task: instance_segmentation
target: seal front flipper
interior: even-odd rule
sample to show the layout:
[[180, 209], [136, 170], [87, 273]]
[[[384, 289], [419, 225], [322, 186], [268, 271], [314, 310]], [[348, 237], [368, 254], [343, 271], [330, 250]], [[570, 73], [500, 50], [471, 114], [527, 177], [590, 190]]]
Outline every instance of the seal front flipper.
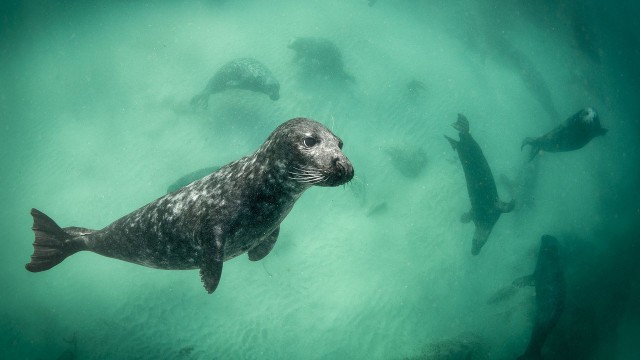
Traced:
[[208, 102], [210, 94], [210, 92], [206, 91], [203, 92], [193, 97], [190, 102], [190, 105], [194, 107], [199, 108], [206, 109], [208, 106]]
[[249, 251], [248, 254], [249, 260], [254, 261], [258, 261], [262, 259], [268, 255], [273, 248], [277, 240], [279, 233], [280, 227], [278, 226], [268, 237], [259, 244]]
[[494, 304], [501, 303], [513, 297], [517, 293], [517, 289], [519, 289], [512, 284], [511, 284], [502, 288], [497, 291], [487, 300], [486, 304]]
[[200, 273], [201, 279], [206, 290], [209, 294], [213, 293], [217, 287], [220, 281], [224, 258], [224, 241], [221, 237], [222, 231], [217, 231], [212, 234], [208, 234], [201, 238], [201, 242], [203, 251], [200, 268]]
[[[43, 213], [36, 209], [31, 209], [31, 214], [34, 220], [32, 228], [35, 235], [35, 240], [33, 244], [34, 252], [29, 263], [25, 267], [28, 271], [35, 272], [45, 271], [59, 264], [67, 257], [81, 250], [86, 250], [86, 244], [80, 239], [76, 239], [73, 233], [67, 232], [58, 226], [53, 220]], [[70, 228], [73, 229], [82, 229], [80, 228]]]
[[496, 208], [502, 213], [508, 213], [512, 211], [514, 209], [515, 205], [515, 200], [511, 200], [510, 202], [506, 202], [498, 200], [496, 203]]
[[531, 150], [529, 158], [529, 161], [533, 160], [538, 154], [541, 150], [541, 144], [539, 139], [535, 139], [528, 137], [523, 140], [523, 141], [521, 145], [521, 151], [526, 145], [530, 145], [531, 146]]
[[534, 273], [530, 275], [525, 276], [515, 279], [512, 284], [514, 287], [521, 288], [527, 286], [535, 286], [535, 278]]

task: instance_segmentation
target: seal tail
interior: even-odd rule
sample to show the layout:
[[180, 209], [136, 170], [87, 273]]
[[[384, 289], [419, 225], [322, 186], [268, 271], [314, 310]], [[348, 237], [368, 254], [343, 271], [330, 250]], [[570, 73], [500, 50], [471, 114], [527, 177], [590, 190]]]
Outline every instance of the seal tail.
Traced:
[[453, 150], [457, 150], [457, 147], [459, 143], [460, 142], [446, 135], [443, 136], [449, 141], [449, 142], [453, 149]]
[[452, 124], [453, 127], [461, 133], [469, 133], [470, 129], [468, 120], [462, 113], [458, 113], [458, 117], [456, 122]]
[[530, 145], [531, 146], [531, 150], [530, 154], [529, 161], [533, 160], [541, 150], [541, 146], [538, 140], [528, 137], [523, 140], [523, 141], [521, 145], [521, 151], [526, 145]]
[[29, 272], [39, 272], [47, 270], [62, 262], [65, 258], [81, 250], [85, 250], [86, 247], [82, 241], [73, 241], [74, 236], [61, 228], [48, 216], [36, 209], [31, 209], [31, 214], [34, 220], [32, 228], [35, 235], [35, 240], [33, 244], [34, 250], [31, 260], [25, 267]]

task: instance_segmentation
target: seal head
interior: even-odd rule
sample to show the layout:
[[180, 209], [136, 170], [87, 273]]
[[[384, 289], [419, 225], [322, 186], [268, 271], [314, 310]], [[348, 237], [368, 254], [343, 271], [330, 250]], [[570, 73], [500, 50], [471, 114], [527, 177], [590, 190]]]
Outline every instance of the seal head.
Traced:
[[291, 120], [279, 127], [269, 139], [277, 144], [276, 148], [282, 153], [282, 157], [289, 157], [288, 171], [292, 179], [305, 184], [323, 186], [338, 186], [350, 181], [354, 175], [353, 167], [341, 150], [343, 146], [342, 140], [329, 131], [326, 127], [319, 123], [302, 118]]

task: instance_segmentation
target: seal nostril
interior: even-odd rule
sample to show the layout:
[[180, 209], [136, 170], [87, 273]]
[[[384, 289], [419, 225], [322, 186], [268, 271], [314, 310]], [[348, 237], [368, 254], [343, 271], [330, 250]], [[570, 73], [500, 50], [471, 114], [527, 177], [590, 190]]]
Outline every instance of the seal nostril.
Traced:
[[334, 158], [332, 162], [333, 166], [338, 170], [340, 174], [343, 174], [347, 172], [347, 169], [344, 162], [339, 158]]

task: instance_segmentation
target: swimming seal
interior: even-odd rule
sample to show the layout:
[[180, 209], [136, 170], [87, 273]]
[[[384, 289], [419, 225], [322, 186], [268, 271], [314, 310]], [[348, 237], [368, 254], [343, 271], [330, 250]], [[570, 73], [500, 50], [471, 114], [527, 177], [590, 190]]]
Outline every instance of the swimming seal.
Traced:
[[513, 210], [515, 204], [513, 200], [508, 203], [499, 200], [495, 183], [490, 167], [481, 149], [469, 132], [469, 124], [467, 119], [463, 114], [458, 114], [458, 121], [452, 125], [459, 133], [459, 142], [445, 135], [453, 148], [458, 153], [464, 172], [472, 209], [461, 217], [461, 221], [466, 223], [472, 220], [476, 226], [472, 244], [472, 254], [477, 255], [487, 240], [494, 226], [502, 213], [507, 213]]
[[31, 210], [35, 235], [34, 252], [26, 269], [32, 272], [48, 270], [76, 252], [86, 250], [105, 256], [159, 269], [199, 269], [205, 289], [211, 294], [216, 288], [221, 276], [223, 262], [248, 251], [249, 260], [256, 261], [262, 259], [271, 251], [278, 237], [280, 224], [304, 191], [312, 186], [338, 186], [351, 180], [354, 175], [353, 167], [342, 151], [342, 141], [323, 125], [310, 119], [296, 118], [281, 124], [254, 153], [224, 166], [218, 170], [176, 191], [166, 195], [119, 219], [101, 230], [73, 227], [61, 228], [51, 219], [36, 209]]
[[603, 136], [608, 130], [601, 127], [598, 113], [592, 108], [588, 107], [579, 111], [567, 119], [561, 124], [549, 132], [542, 136], [537, 138], [526, 138], [521, 145], [521, 150], [527, 145], [531, 145], [530, 161], [542, 150], [550, 152], [562, 152], [576, 150], [582, 148], [592, 139], [597, 136]]
[[279, 93], [280, 85], [278, 81], [267, 67], [256, 59], [250, 58], [240, 58], [231, 61], [222, 66], [209, 81], [207, 85], [203, 91], [191, 99], [191, 105], [206, 108], [208, 105], [208, 99], [211, 94], [217, 93], [229, 89], [243, 89], [266, 94], [274, 101], [279, 99]]
[[524, 354], [517, 359], [541, 359], [541, 350], [548, 335], [555, 326], [564, 309], [566, 293], [566, 287], [563, 272], [559, 260], [558, 241], [555, 237], [548, 235], [542, 235], [541, 240], [540, 249], [538, 255], [536, 266], [533, 274], [516, 279], [513, 283], [514, 287], [535, 286], [536, 298], [535, 317], [534, 326], [528, 346]]
[[319, 75], [328, 79], [344, 80], [355, 81], [354, 77], [344, 70], [344, 64], [341, 52], [337, 46], [331, 41], [327, 39], [318, 37], [296, 37], [289, 42], [288, 47], [296, 52], [294, 60], [302, 69], [305, 73]]

